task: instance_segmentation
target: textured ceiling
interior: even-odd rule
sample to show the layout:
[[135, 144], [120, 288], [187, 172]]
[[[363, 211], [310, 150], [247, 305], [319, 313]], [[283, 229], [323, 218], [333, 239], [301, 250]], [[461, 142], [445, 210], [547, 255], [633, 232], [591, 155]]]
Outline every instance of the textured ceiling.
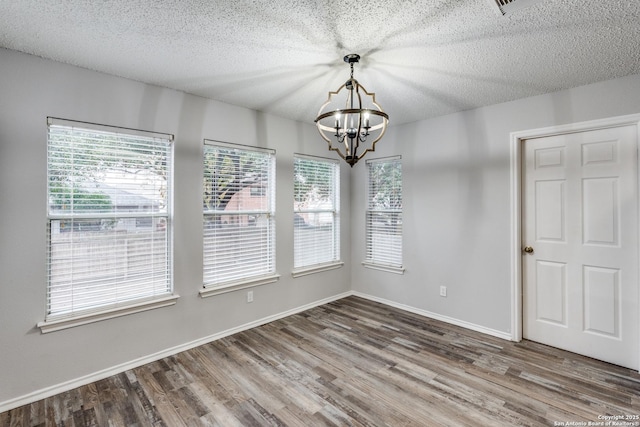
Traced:
[[359, 53], [363, 59], [356, 65], [354, 77], [369, 91], [375, 91], [380, 104], [390, 116], [390, 124], [398, 124], [628, 75], [640, 73], [640, 0], [544, 0], [533, 6], [500, 17], [490, 0], [289, 0], [0, 0], [0, 46], [91, 69], [171, 88], [305, 122], [312, 122], [329, 90], [336, 90], [349, 76], [349, 68], [341, 59], [346, 53]]

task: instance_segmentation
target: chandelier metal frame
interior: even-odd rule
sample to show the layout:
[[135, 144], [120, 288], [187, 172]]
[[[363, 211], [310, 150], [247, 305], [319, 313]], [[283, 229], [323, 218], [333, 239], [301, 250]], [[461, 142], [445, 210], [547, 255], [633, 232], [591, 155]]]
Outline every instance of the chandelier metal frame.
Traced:
[[[354, 64], [359, 62], [360, 58], [359, 54], [348, 54], [342, 59], [350, 65], [350, 78], [335, 91], [330, 91], [326, 102], [321, 106], [315, 122], [322, 138], [328, 143], [329, 150], [334, 151], [352, 167], [368, 152], [375, 151], [375, 145], [386, 132], [389, 118], [377, 102], [373, 92], [369, 92], [353, 77], [354, 69]], [[333, 108], [342, 90], [346, 88], [346, 97], [344, 101], [344, 108]], [[336, 104], [339, 106], [343, 103], [338, 99]], [[368, 142], [368, 147], [360, 148]]]

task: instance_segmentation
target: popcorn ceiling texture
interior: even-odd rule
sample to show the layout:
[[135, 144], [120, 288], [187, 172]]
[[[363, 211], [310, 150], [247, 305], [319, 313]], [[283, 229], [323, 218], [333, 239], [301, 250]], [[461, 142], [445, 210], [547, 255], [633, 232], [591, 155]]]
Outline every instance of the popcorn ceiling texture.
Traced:
[[296, 0], [108, 0], [0, 0], [0, 46], [82, 67], [166, 87], [306, 122], [312, 122], [329, 90], [336, 90], [349, 76], [349, 67], [341, 59], [346, 53], [359, 53], [363, 58], [355, 67], [355, 77], [370, 91], [374, 91], [383, 108], [390, 114], [391, 124], [399, 124], [628, 75], [640, 73], [640, 0], [546, 0], [501, 18], [489, 0], [380, 0], [374, 1]]

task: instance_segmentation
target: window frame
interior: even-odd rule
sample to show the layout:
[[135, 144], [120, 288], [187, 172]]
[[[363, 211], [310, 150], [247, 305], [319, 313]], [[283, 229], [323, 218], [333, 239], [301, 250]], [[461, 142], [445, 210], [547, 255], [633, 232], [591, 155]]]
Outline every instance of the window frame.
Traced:
[[[338, 160], [323, 157], [294, 153], [294, 201], [293, 212], [294, 216], [293, 233], [294, 266], [292, 272], [292, 277], [298, 277], [319, 272], [340, 268], [345, 263], [341, 260], [340, 241], [341, 237], [340, 218], [340, 164]], [[326, 261], [296, 265], [296, 260], [297, 256], [296, 225], [297, 218], [307, 214], [329, 214], [333, 217], [331, 223], [332, 253], [326, 258], [333, 258]], [[330, 168], [332, 173], [331, 182], [331, 199], [332, 206], [329, 208], [323, 208], [305, 209], [296, 204], [295, 184], [297, 167], [299, 162], [304, 162], [324, 164], [324, 167]]]
[[[365, 259], [362, 263], [363, 267], [399, 274], [404, 274], [405, 269], [403, 263], [403, 243], [402, 218], [403, 214], [402, 201], [402, 156], [392, 156], [383, 158], [371, 159], [366, 160], [367, 172], [367, 203], [365, 211]], [[383, 163], [392, 164], [398, 164], [400, 168], [400, 182], [395, 185], [399, 185], [400, 195], [400, 208], [382, 208], [374, 206], [372, 194], [374, 182], [372, 182], [372, 166]], [[373, 252], [381, 252], [381, 250], [371, 246], [374, 244], [373, 233], [375, 231], [371, 224], [370, 218], [375, 214], [386, 214], [398, 216], [400, 220], [399, 248], [394, 249], [394, 257], [399, 257], [400, 261], [399, 263], [391, 261], [387, 262], [373, 256]]]
[[[274, 149], [246, 145], [207, 139], [204, 139], [202, 160], [203, 170], [202, 176], [203, 182], [202, 197], [203, 209], [202, 213], [203, 227], [203, 285], [199, 293], [202, 298], [206, 297], [276, 282], [280, 277], [276, 270], [276, 179], [276, 153]], [[213, 249], [207, 246], [207, 217], [217, 215], [231, 215], [266, 216], [268, 223], [267, 238], [268, 242], [269, 260], [267, 271], [262, 274], [249, 274], [233, 278], [229, 280], [213, 281], [207, 281], [207, 268], [211, 268], [207, 262], [207, 258]], [[207, 147], [215, 147], [212, 149], [227, 149], [268, 155], [268, 185], [257, 193], [268, 196], [267, 209], [233, 210], [225, 213], [226, 210], [206, 209], [204, 200], [206, 188], [204, 182], [207, 178], [205, 165], [207, 153]], [[251, 186], [246, 186], [249, 198], [262, 197], [254, 192]], [[260, 187], [264, 187], [264, 183], [260, 183]], [[235, 194], [243, 190], [239, 190]]]
[[[44, 334], [50, 332], [152, 309], [174, 305], [179, 297], [174, 291], [173, 274], [172, 208], [173, 192], [173, 168], [174, 136], [169, 134], [51, 117], [47, 117], [47, 265], [46, 308], [44, 320], [36, 324]], [[137, 298], [133, 297], [135, 293], [130, 293], [124, 299], [117, 296], [110, 303], [105, 299], [96, 299], [95, 303], [86, 307], [74, 307], [72, 303], [69, 309], [51, 313], [51, 302], [52, 294], [60, 284], [52, 285], [52, 267], [61, 260], [53, 260], [52, 235], [55, 231], [54, 222], [69, 221], [105, 220], [112, 221], [128, 220], [130, 224], [146, 224], [155, 218], [163, 219], [166, 247], [162, 253], [165, 258], [161, 274], [166, 287], [164, 291], [160, 288], [160, 293], [155, 294], [156, 289], [155, 285], [151, 286], [152, 292]], [[56, 172], [52, 165], [51, 152], [56, 149], [52, 134], [55, 136], [57, 129], [79, 133], [94, 132], [109, 137], [128, 139], [138, 137], [142, 140], [151, 138], [165, 141], [166, 166], [163, 170], [166, 174], [165, 211], [148, 211], [119, 212], [117, 208], [112, 208], [108, 211], [83, 213], [81, 209], [72, 209], [68, 212], [57, 211], [51, 204], [52, 191], [51, 186], [51, 174]], [[89, 236], [87, 242], [100, 241], [117, 231], [110, 231], [103, 235]], [[113, 287], [122, 286], [115, 278], [109, 278], [105, 285]], [[73, 168], [75, 178], [77, 173], [75, 160], [60, 166]], [[91, 181], [87, 179], [74, 181], [84, 186]], [[73, 137], [87, 140], [88, 136], [78, 135]], [[106, 157], [112, 153], [106, 151], [100, 154]], [[75, 226], [67, 232], [76, 234]], [[73, 269], [75, 265], [69, 264], [68, 268]], [[75, 260], [77, 269], [80, 261]], [[79, 279], [75, 284], [82, 286]], [[68, 295], [76, 295], [73, 291]]]

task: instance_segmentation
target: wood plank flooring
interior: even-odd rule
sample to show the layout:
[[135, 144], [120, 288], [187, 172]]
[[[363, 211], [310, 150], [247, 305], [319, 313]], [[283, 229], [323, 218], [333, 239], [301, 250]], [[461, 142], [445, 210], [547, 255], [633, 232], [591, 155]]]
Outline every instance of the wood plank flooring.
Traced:
[[349, 297], [149, 364], [44, 400], [0, 414], [1, 426], [401, 426], [557, 426], [570, 421], [576, 425], [608, 421], [602, 417], [613, 416], [630, 417], [628, 425], [640, 425], [640, 391], [640, 375], [636, 372], [531, 342], [513, 343], [426, 318], [356, 297]]

